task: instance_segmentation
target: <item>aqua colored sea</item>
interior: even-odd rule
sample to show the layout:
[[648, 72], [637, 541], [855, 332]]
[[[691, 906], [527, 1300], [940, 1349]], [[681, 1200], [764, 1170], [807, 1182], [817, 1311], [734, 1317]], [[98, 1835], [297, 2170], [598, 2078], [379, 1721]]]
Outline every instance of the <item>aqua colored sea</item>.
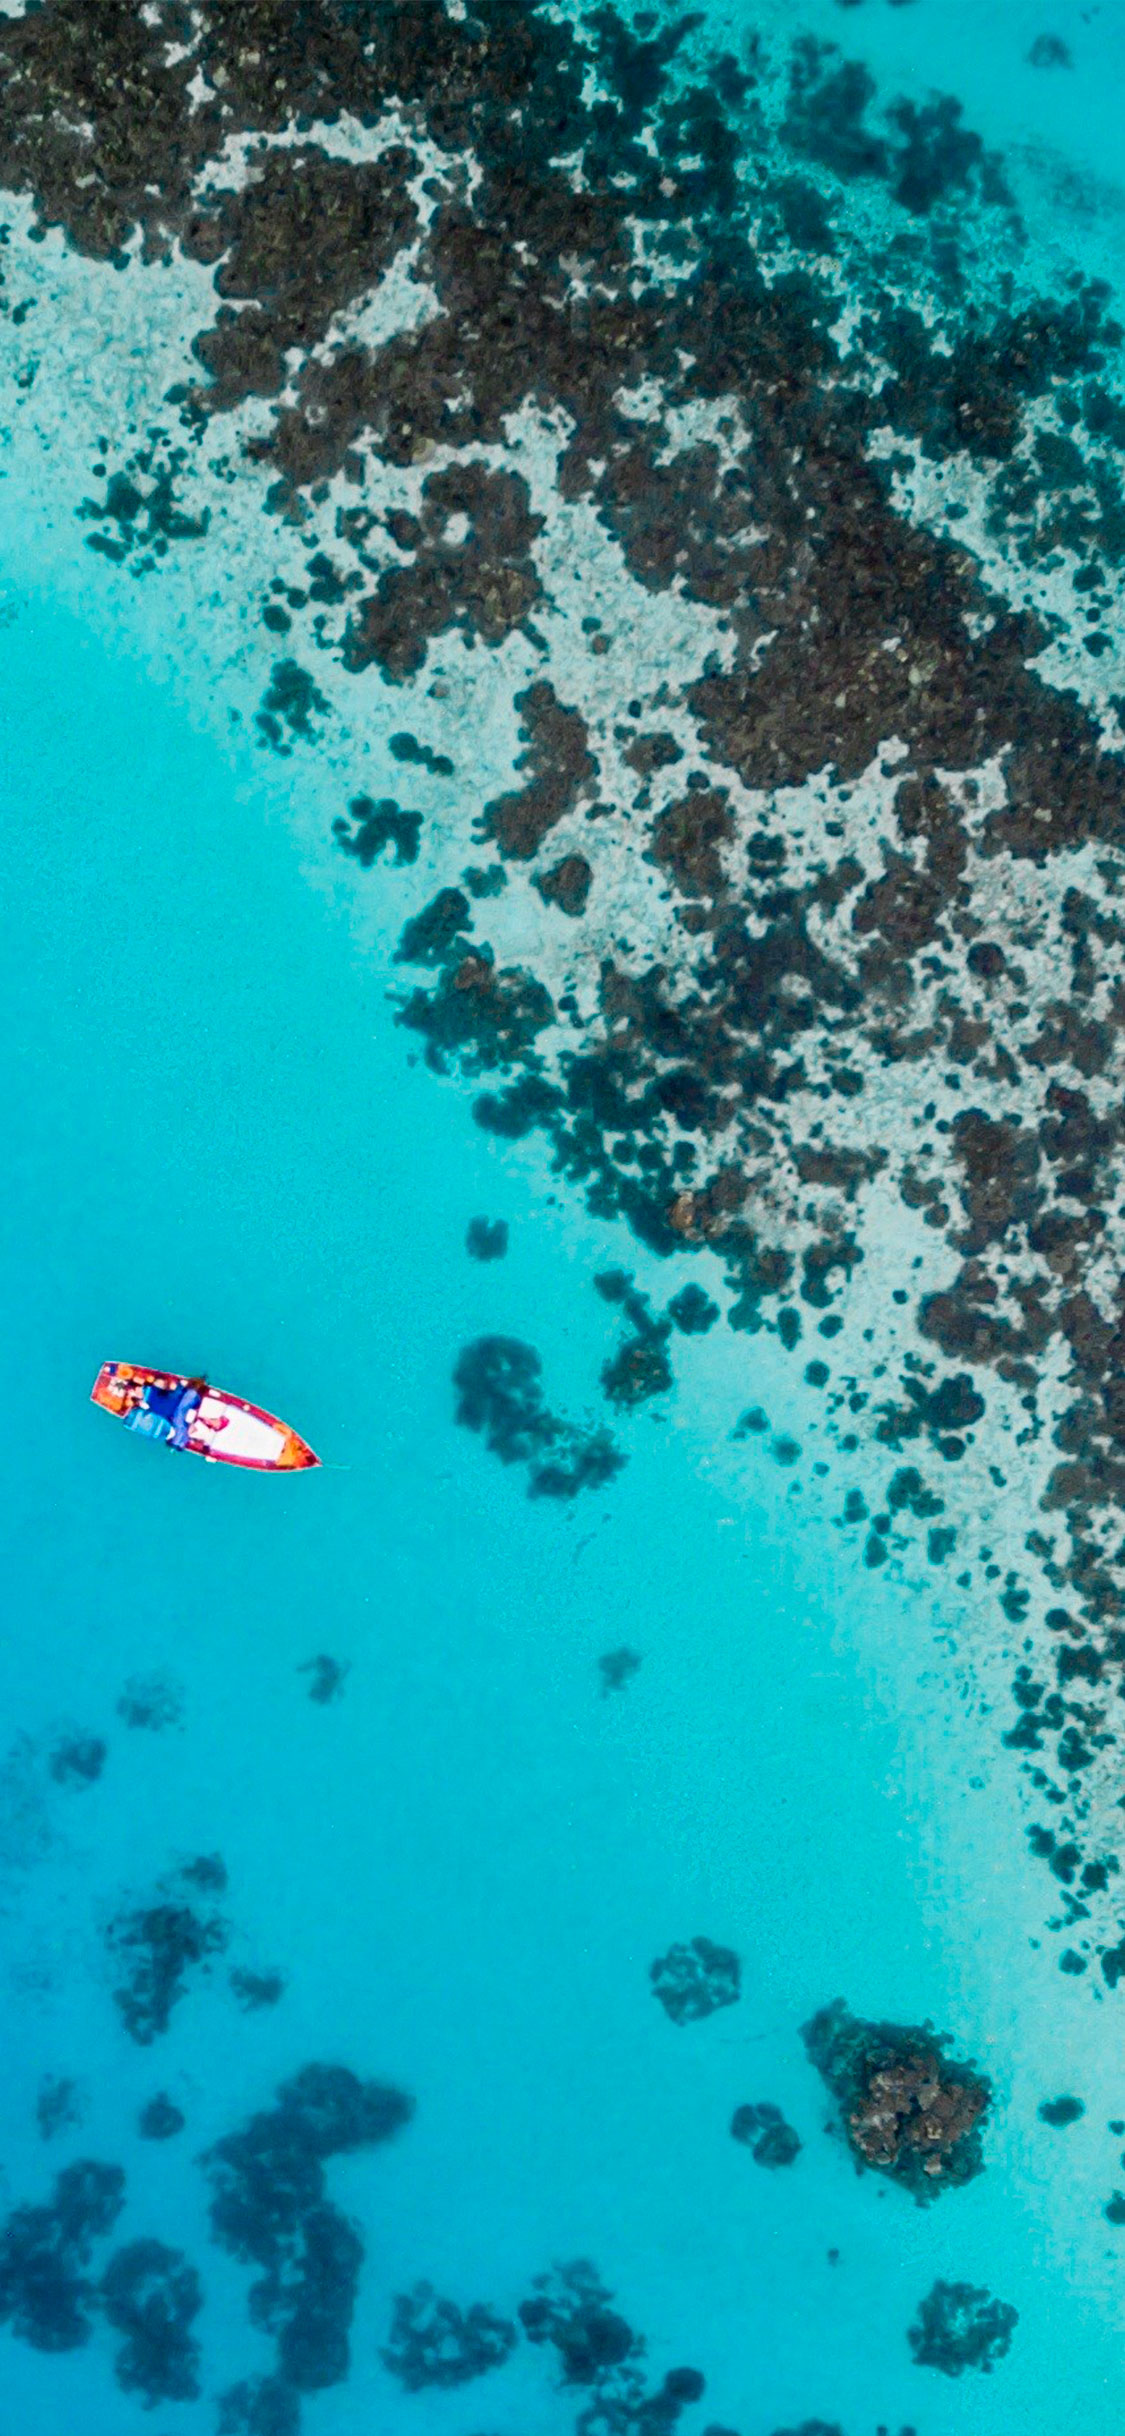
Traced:
[[[74, 2160], [115, 2168], [113, 2242], [174, 2252], [184, 2310], [186, 2391], [148, 2411], [136, 2360], [168, 2330], [145, 2319], [143, 2277], [82, 2343], [52, 2351], [0, 2329], [0, 2436], [198, 2436], [230, 2424], [287, 2436], [285, 2412], [223, 2419], [222, 2395], [273, 2375], [276, 2351], [261, 2253], [216, 2240], [209, 2209], [240, 2136], [312, 2178], [301, 2230], [331, 2319], [333, 2276], [353, 2277], [346, 2375], [305, 2395], [308, 2436], [562, 2436], [591, 2398], [518, 2316], [543, 2279], [586, 2260], [644, 2350], [650, 2430], [718, 2431], [963, 2436], [1110, 2436], [1122, 2419], [1120, 2252], [1103, 2211], [1118, 2169], [1125, 2068], [1110, 2006], [1048, 1968], [1038, 1943], [1043, 1890], [959, 1649], [971, 1623], [952, 1584], [924, 1598], [846, 1558], [805, 1470], [777, 1460], [786, 1365], [764, 1336], [682, 1340], [673, 1394], [622, 1426], [623, 1469], [574, 1498], [526, 1495], [527, 1473], [456, 1421], [460, 1356], [488, 1335], [535, 1348], [544, 1403], [581, 1433], [605, 1418], [597, 1385], [620, 1323], [594, 1278], [617, 1266], [661, 1301], [694, 1274], [588, 1215], [538, 1152], [482, 1133], [463, 1090], [430, 1074], [398, 1024], [394, 929], [360, 912], [329, 833], [303, 818], [308, 762], [264, 754], [200, 677], [207, 580], [191, 618], [149, 585], [117, 585], [74, 535], [46, 543], [21, 497], [0, 486], [0, 985], [3, 1635], [0, 1644], [0, 2159], [4, 2216], [43, 2207]], [[854, 2163], [800, 2029], [837, 1997], [862, 2018], [947, 2027], [992, 2083], [985, 2173], [930, 2208]], [[1042, 12], [869, 4], [846, 21], [851, 47], [894, 75], [961, 89], [989, 140], [1056, 146], [1112, 181], [1121, 8], [1086, 11], [1066, 92], [1016, 73]], [[284, 1415], [324, 1459], [314, 1474], [271, 1480], [177, 1458], [118, 1429], [87, 1398], [108, 1357], [198, 1371]], [[981, 2287], [1019, 2314], [989, 2374], [920, 2366], [907, 2334], [937, 2280]], [[387, 2359], [398, 2300], [426, 2284], [476, 2331], [483, 2373], [411, 2386]], [[339, 2068], [411, 2100], [389, 2137], [300, 2139], [293, 2094], [311, 2067]], [[738, 2001], [680, 2020], [657, 1999], [653, 1963], [699, 1938], [738, 1956]], [[801, 2143], [785, 2170], [763, 2169], [729, 2127], [744, 2105], [776, 2107]], [[154, 1908], [196, 1937], [163, 2023]], [[465, 1241], [474, 1218], [508, 1229], [503, 1257], [474, 1258]], [[148, 1935], [140, 2038], [120, 2001]], [[1037, 2110], [1065, 2093], [1083, 2100], [1082, 2120], [1051, 2129]], [[741, 1412], [760, 1405], [773, 1432], [731, 1437]]]

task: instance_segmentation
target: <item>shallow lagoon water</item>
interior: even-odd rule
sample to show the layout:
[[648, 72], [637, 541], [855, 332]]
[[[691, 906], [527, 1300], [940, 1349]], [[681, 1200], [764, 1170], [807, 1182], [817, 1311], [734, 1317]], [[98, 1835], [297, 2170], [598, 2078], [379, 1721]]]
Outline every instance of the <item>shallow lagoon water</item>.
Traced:
[[[479, 2386], [406, 2397], [378, 2364], [393, 2295], [417, 2281], [510, 2312], [552, 2261], [591, 2256], [649, 2346], [653, 2377], [690, 2362], [708, 2382], [687, 2423], [761, 2436], [819, 2417], [857, 2435], [1114, 2427], [1119, 2413], [1119, 2262], [1102, 2210], [1118, 2169], [1106, 2122], [1125, 2101], [1107, 2008], [1064, 1982], [1037, 1949], [1042, 1889], [1012, 1824], [1012, 1786], [980, 1733], [981, 1688], [957, 1659], [974, 1617], [874, 1578], [839, 1550], [806, 1460], [793, 1476], [729, 1433], [750, 1401], [784, 1422], [784, 1362], [764, 1339], [677, 1347], [675, 1396], [620, 1429], [628, 1468], [568, 1507], [540, 1501], [453, 1421], [452, 1365], [465, 1342], [493, 1328], [535, 1343], [553, 1407], [600, 1416], [597, 1376], [618, 1332], [591, 1279], [618, 1261], [664, 1298], [671, 1270], [577, 1212], [529, 1153], [489, 1143], [457, 1090], [435, 1086], [390, 1021], [391, 966], [311, 869], [295, 770], [276, 769], [155, 673], [175, 640], [140, 596], [108, 618], [94, 576], [81, 622], [66, 569], [53, 599], [29, 580], [28, 534], [12, 509], [1, 663], [6, 1193], [0, 1214], [10, 1369], [32, 1401], [5, 1423], [8, 1759], [1, 1812], [6, 2204], [38, 2199], [73, 2154], [122, 2162], [130, 2194], [115, 2240], [151, 2234], [183, 2248], [204, 2279], [202, 2400], [159, 2408], [154, 2428], [211, 2429], [216, 2392], [269, 2361], [244, 2312], [247, 2277], [209, 2242], [198, 2156], [312, 2057], [343, 2062], [412, 2091], [418, 2115], [393, 2146], [334, 2166], [329, 2191], [360, 2223], [367, 2251], [348, 2382], [307, 2402], [306, 2426], [336, 2436], [364, 2424], [452, 2436], [571, 2425], [575, 2406], [528, 2346]], [[861, 2013], [948, 2025], [996, 2082], [985, 2177], [926, 2213], [848, 2164], [798, 2026], [837, 1993]], [[292, 1416], [332, 1467], [306, 1481], [244, 1483], [134, 1445], [85, 1402], [98, 1361], [113, 1352], [201, 1366]], [[232, 1946], [150, 2049], [129, 2044], [114, 2010], [102, 1928], [184, 1856], [219, 1851], [228, 1867]], [[12, 2423], [117, 2436], [140, 2404], [116, 2389], [103, 2328], [82, 2351], [47, 2359], [0, 2335]], [[935, 2276], [977, 2281], [1021, 2311], [1011, 2352], [990, 2377], [951, 2382], [912, 2366], [904, 2332]], [[704, 1933], [740, 1952], [742, 2001], [702, 2024], [673, 2027], [651, 1998], [648, 1965], [674, 1941]], [[805, 2143], [794, 2169], [762, 2174], [727, 2134], [736, 2104], [777, 2101]], [[138, 1675], [178, 1686], [182, 1716], [159, 1735], [125, 1727], [114, 1704]], [[82, 2127], [41, 2141], [34, 2106], [42, 2074], [74, 2075], [87, 2094]], [[109, 1754], [95, 1785], [55, 1785], [48, 1759], [70, 1729], [105, 1735]], [[277, 2010], [239, 2011], [225, 1980], [229, 1964], [286, 1973]], [[157, 2088], [183, 2106], [186, 2132], [163, 2148], [135, 2139], [135, 2114]], [[511, 1250], [493, 1267], [466, 1258], [463, 1233], [477, 1211], [507, 1219]], [[348, 1664], [339, 1700], [319, 1707], [300, 1668], [322, 1650]], [[1039, 2100], [1073, 2087], [1089, 2111], [1065, 2134], [1038, 2125]], [[638, 1675], [603, 1698], [597, 1658], [625, 1642], [643, 1655]]]
[[[510, 2307], [553, 2260], [591, 2254], [663, 2368], [698, 2364], [719, 2421], [762, 2430], [828, 2411], [848, 2427], [1057, 2428], [1076, 2406], [1107, 2427], [1116, 2338], [1096, 2189], [1110, 2162], [1096, 2098], [1098, 2011], [1062, 2005], [1028, 1942], [1038, 1891], [1005, 1822], [1006, 1783], [968, 1791], [976, 1746], [922, 1603], [835, 1562], [827, 1526], [728, 1436], [735, 1412], [721, 1371], [630, 1431], [628, 1469], [569, 1508], [537, 1503], [452, 1420], [451, 1361], [468, 1337], [494, 1326], [534, 1338], [553, 1400], [580, 1411], [613, 1338], [590, 1276], [625, 1249], [479, 1136], [461, 1099], [406, 1062], [374, 972], [304, 882], [257, 759], [217, 749], [146, 676], [45, 600], [22, 594], [1, 655], [5, 825], [5, 1249], [13, 1374], [35, 1385], [7, 1428], [5, 1713], [29, 1751], [9, 1769], [4, 1894], [7, 2191], [35, 2199], [77, 2138], [42, 2143], [32, 2120], [40, 2074], [75, 2075], [90, 2095], [78, 2151], [125, 2162], [131, 2187], [125, 2228], [182, 2244], [204, 2272], [207, 2370], [221, 2384], [256, 2363], [236, 2270], [206, 2242], [197, 2154], [312, 2055], [346, 2061], [413, 2090], [419, 2114], [396, 2146], [336, 2172], [369, 2246], [350, 2384], [309, 2404], [310, 2425], [347, 2430], [362, 2409], [397, 2429], [567, 2423], [532, 2352], [475, 2391], [401, 2398], [376, 2360], [392, 2294], [424, 2275], [454, 2296]], [[999, 2083], [989, 2175], [928, 2213], [850, 2169], [796, 2028], [836, 1992], [875, 2015], [951, 2017]], [[179, 1856], [218, 1850], [228, 1865], [237, 1959], [288, 1976], [277, 2012], [239, 2014], [218, 1970], [150, 2050], [129, 2045], [115, 2016], [97, 1931], [123, 1889], [145, 1889]], [[84, 1402], [99, 1358], [139, 1348], [253, 1386], [299, 1420], [332, 1466], [309, 1480], [247, 1483], [137, 1447]], [[991, 2381], [955, 2386], [912, 2368], [903, 2333], [936, 2273], [982, 2281], [1021, 2309], [1018, 2342]], [[105, 2345], [49, 2360], [3, 2341], [10, 2403], [43, 2430], [121, 2428]], [[653, 1956], [702, 1931], [742, 1955], [742, 2003], [698, 2025], [671, 2026], [646, 1985]], [[726, 2132], [734, 2105], [764, 2095], [781, 2104], [806, 2145], [789, 2175], [760, 2174]], [[160, 1735], [125, 1728], [114, 1702], [138, 1674], [182, 1685], [182, 1723]], [[107, 1736], [104, 1776], [80, 1791], [51, 1785], [45, 1758], [68, 1725]], [[158, 2086], [182, 2103], [189, 2127], [173, 2148], [137, 2143], [135, 2113]], [[511, 1252], [491, 1268], [464, 1256], [464, 1225], [477, 1208], [509, 1219]], [[1034, 2108], [1058, 2083], [1094, 2101], [1062, 2152]], [[351, 1666], [338, 1704], [315, 1706], [299, 1667], [323, 1649]], [[639, 1675], [600, 1698], [597, 1657], [626, 1641], [644, 1657]], [[760, 1390], [766, 1356], [740, 1349], [745, 1391]], [[163, 2406], [170, 2425], [208, 2425], [205, 2408]]]

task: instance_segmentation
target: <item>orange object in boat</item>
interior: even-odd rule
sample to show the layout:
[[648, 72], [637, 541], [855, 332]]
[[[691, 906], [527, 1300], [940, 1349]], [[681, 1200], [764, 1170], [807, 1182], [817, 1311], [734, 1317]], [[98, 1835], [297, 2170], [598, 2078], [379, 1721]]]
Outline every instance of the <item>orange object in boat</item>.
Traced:
[[127, 1363], [107, 1362], [100, 1368], [90, 1399], [137, 1432], [181, 1451], [192, 1452], [209, 1461], [272, 1472], [318, 1467], [320, 1459], [300, 1436], [282, 1420], [242, 1398], [185, 1375]]

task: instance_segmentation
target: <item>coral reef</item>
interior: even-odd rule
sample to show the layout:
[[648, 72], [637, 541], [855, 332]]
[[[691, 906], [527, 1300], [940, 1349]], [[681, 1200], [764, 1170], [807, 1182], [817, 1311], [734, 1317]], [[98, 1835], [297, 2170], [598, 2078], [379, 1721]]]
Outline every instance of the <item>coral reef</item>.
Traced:
[[927, 2201], [946, 2188], [964, 2184], [983, 2170], [981, 2126], [990, 2098], [990, 2084], [971, 2064], [949, 2055], [949, 2041], [925, 2026], [920, 2029], [856, 2018], [839, 1998], [816, 2014], [801, 2031], [808, 2055], [838, 2103], [846, 2139], [858, 2166], [875, 2169]]
[[[213, 2145], [202, 2160], [211, 2187], [210, 2224], [215, 2242], [234, 2257], [259, 2270], [248, 2294], [252, 2322], [274, 2335], [277, 2352], [276, 2382], [298, 2395], [339, 2383], [349, 2371], [349, 2336], [364, 2248], [356, 2227], [327, 2199], [325, 2168], [331, 2157], [365, 2151], [390, 2140], [411, 2119], [413, 2102], [396, 2088], [360, 2079], [345, 2066], [312, 2063], [280, 2087], [274, 2104]], [[267, 2380], [267, 2401], [258, 2392], [253, 2408], [272, 2409], [272, 2388]]]
[[648, 2387], [642, 2366], [647, 2344], [610, 2305], [614, 2297], [590, 2261], [580, 2259], [535, 2279], [532, 2296], [520, 2305], [519, 2316], [527, 2340], [536, 2345], [550, 2344], [557, 2353], [563, 2386], [576, 2386], [586, 2397], [575, 2420], [576, 2436], [670, 2436], [684, 2410], [702, 2398], [706, 2380], [692, 2367], [671, 2368], [657, 2387]]
[[60, 2131], [80, 2125], [86, 2110], [86, 2097], [79, 2083], [67, 2076], [44, 2075], [40, 2082], [36, 2100], [36, 2119], [41, 2137], [45, 2140], [53, 2139]]
[[301, 2417], [301, 2399], [293, 2387], [274, 2377], [265, 2376], [241, 2381], [219, 2398], [218, 2436], [297, 2436]]
[[[483, 0], [465, 17], [429, 0], [363, 28], [330, 0], [135, 8], [76, 0], [0, 17], [0, 179], [41, 235], [57, 230], [72, 288], [58, 296], [25, 245], [29, 297], [3, 318], [7, 362], [35, 464], [35, 363], [72, 325], [79, 273], [113, 265], [124, 325], [177, 261], [188, 268], [167, 363], [122, 350], [120, 423], [76, 373], [65, 397], [91, 468], [73, 495], [96, 577], [161, 579], [171, 557], [221, 566], [224, 602], [261, 648], [255, 730], [265, 748], [296, 755], [393, 702], [388, 754], [427, 793], [425, 818], [386, 792], [353, 796], [334, 826], [355, 883], [403, 891], [402, 962], [418, 961], [397, 1016], [432, 1068], [471, 1079], [479, 1122], [501, 1140], [541, 1131], [562, 1178], [663, 1257], [705, 1255], [735, 1329], [838, 1345], [814, 1381], [824, 1455], [886, 1458], [886, 1493], [836, 1517], [869, 1566], [948, 1566], [1022, 1636], [1042, 1698], [1015, 1718], [1013, 1748], [1053, 1832], [1093, 1871], [1061, 1967], [1118, 1986], [1125, 1931], [1108, 1830], [1125, 1632], [1120, 1557], [1125, 1128], [1111, 1086], [1122, 1021], [1124, 776], [1120, 612], [1125, 583], [1121, 335], [1104, 282], [1053, 266], [1044, 292], [1004, 167], [948, 94], [896, 97], [836, 45], [779, 23], [736, 55], [689, 14], [654, 30], [605, 5], [568, 20], [513, 0]], [[474, 671], [487, 671], [490, 757], [447, 751]], [[610, 1384], [630, 1402], [660, 1370], [655, 1345], [623, 1348]], [[1029, 41], [1036, 72], [1065, 72], [1069, 45], [1049, 27]], [[42, 311], [33, 357], [18, 314]], [[899, 1287], [880, 1293], [891, 1238]]]
[[186, 2401], [198, 2398], [200, 2349], [190, 2330], [201, 2308], [203, 2295], [198, 2275], [182, 2255], [156, 2239], [138, 2239], [116, 2253], [103, 2274], [99, 2289], [100, 2304], [109, 2324], [124, 2340], [115, 2357], [115, 2374], [122, 2391], [139, 2393], [149, 2408], [162, 2401]]
[[517, 2326], [484, 2303], [473, 2303], [466, 2309], [436, 2294], [432, 2286], [424, 2281], [395, 2299], [388, 2339], [380, 2354], [385, 2366], [410, 2393], [430, 2387], [447, 2388], [462, 2385], [502, 2365], [517, 2343]]
[[975, 2368], [990, 2374], [995, 2362], [1007, 2355], [1018, 2318], [1016, 2308], [992, 2298], [987, 2289], [966, 2283], [937, 2280], [919, 2307], [918, 2318], [908, 2331], [908, 2339], [917, 2366], [934, 2368], [951, 2377], [959, 2377], [966, 2369]]
[[492, 1262], [504, 1257], [508, 1249], [509, 1231], [507, 1223], [502, 1220], [489, 1220], [481, 1215], [470, 1220], [465, 1239], [466, 1250], [472, 1258], [484, 1263]]
[[203, 1856], [167, 1876], [151, 1901], [123, 1908], [110, 1920], [104, 1936], [108, 1951], [120, 1974], [112, 1996], [127, 2032], [138, 2044], [147, 2045], [166, 2032], [174, 2009], [183, 1999], [193, 1974], [206, 1971], [211, 1959], [225, 1951], [230, 1935], [229, 1925], [216, 1911], [196, 1907], [196, 1893], [222, 1892], [226, 1884], [226, 1871], [214, 1856]]
[[56, 1783], [77, 1788], [95, 1783], [102, 1773], [107, 1755], [107, 1745], [102, 1737], [82, 1733], [62, 1740], [52, 1753], [49, 1762], [49, 1772]]
[[1083, 2102], [1072, 2095], [1062, 2095], [1054, 2099], [1042, 2101], [1037, 2109], [1039, 2118], [1044, 2124], [1057, 2128], [1068, 2127], [1084, 2115], [1085, 2109]]
[[248, 2012], [277, 2005], [284, 1993], [286, 1982], [284, 1974], [279, 1970], [257, 1971], [242, 1967], [237, 1967], [229, 1973], [229, 1985], [241, 2009]]
[[125, 2202], [125, 2176], [121, 2167], [84, 2159], [66, 2167], [57, 2177], [50, 2203], [17, 2206], [0, 2229], [0, 2324], [8, 2323], [16, 2337], [43, 2352], [65, 2352], [88, 2343], [99, 2295], [86, 2272], [96, 2245], [108, 2236]]
[[650, 1966], [650, 1980], [655, 1995], [674, 2024], [698, 2021], [739, 2000], [742, 1967], [734, 1951], [699, 1935], [686, 1944], [676, 1944]]
[[571, 1499], [580, 1489], [604, 1487], [626, 1460], [605, 1429], [566, 1422], [546, 1408], [540, 1385], [542, 1362], [533, 1348], [516, 1339], [491, 1334], [471, 1342], [459, 1355], [453, 1374], [457, 1394], [456, 1419], [463, 1426], [483, 1436], [485, 1444], [503, 1463], [527, 1467], [529, 1496]]
[[185, 2126], [186, 2118], [182, 2110], [165, 2093], [160, 2092], [147, 2102], [138, 2117], [138, 2130], [142, 2139], [162, 2141], [175, 2137]]
[[126, 1726], [134, 1730], [161, 1732], [181, 1721], [184, 1695], [182, 1687], [170, 1677], [155, 1673], [130, 1678], [116, 1704], [117, 1712]]
[[773, 2170], [794, 2163], [802, 2147], [799, 2136], [775, 2104], [765, 2101], [740, 2105], [734, 2115], [730, 2126], [733, 2139], [750, 2148], [754, 2162]]

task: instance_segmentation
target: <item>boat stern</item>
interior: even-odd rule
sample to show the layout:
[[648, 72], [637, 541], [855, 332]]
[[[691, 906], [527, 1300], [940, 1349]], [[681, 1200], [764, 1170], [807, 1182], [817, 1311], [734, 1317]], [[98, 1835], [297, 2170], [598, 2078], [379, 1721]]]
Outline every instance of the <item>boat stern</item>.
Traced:
[[132, 1374], [130, 1366], [111, 1361], [103, 1364], [91, 1389], [91, 1401], [118, 1418], [124, 1414], [130, 1401], [129, 1384]]

